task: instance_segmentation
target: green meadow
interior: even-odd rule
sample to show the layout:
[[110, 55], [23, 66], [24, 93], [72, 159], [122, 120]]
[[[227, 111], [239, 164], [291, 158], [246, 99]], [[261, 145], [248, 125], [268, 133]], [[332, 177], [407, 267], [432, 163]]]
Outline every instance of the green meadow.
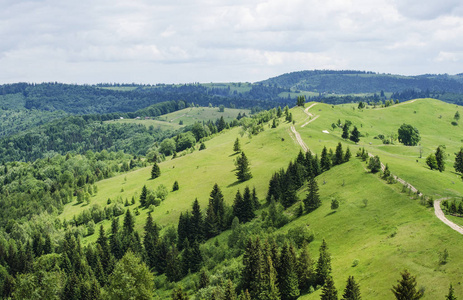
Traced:
[[[350, 274], [359, 282], [363, 299], [392, 299], [391, 287], [396, 284], [402, 270], [407, 269], [417, 277], [418, 287], [425, 290], [424, 299], [443, 298], [452, 282], [457, 295], [462, 295], [461, 277], [463, 237], [436, 218], [433, 209], [424, 206], [403, 190], [400, 184], [389, 184], [367, 171], [365, 163], [354, 156], [358, 148], [363, 147], [369, 152], [380, 157], [382, 162], [389, 165], [392, 172], [416, 187], [427, 196], [437, 198], [448, 196], [461, 198], [463, 194], [463, 182], [453, 169], [454, 154], [462, 145], [462, 125], [453, 126], [451, 122], [456, 111], [462, 108], [431, 99], [421, 99], [385, 108], [358, 110], [354, 103], [335, 106], [319, 103], [309, 110], [318, 118], [303, 127], [310, 119], [300, 107], [291, 109], [297, 130], [311, 151], [319, 155], [324, 146], [334, 149], [341, 141], [345, 150], [348, 145], [353, 155], [350, 162], [337, 166], [317, 177], [323, 205], [315, 211], [296, 219], [275, 233], [285, 233], [288, 229], [303, 225], [308, 226], [315, 236], [315, 240], [308, 246], [315, 262], [322, 239], [326, 239], [332, 258], [332, 274], [340, 297]], [[287, 166], [300, 150], [300, 146], [290, 137], [290, 125], [281, 118], [279, 127], [272, 129], [266, 123], [265, 130], [256, 136], [240, 136], [240, 128], [223, 131], [205, 142], [206, 150], [197, 150], [174, 159], [169, 157], [159, 165], [162, 173], [158, 179], [150, 180], [151, 166], [98, 182], [98, 193], [92, 197], [90, 205], [96, 204], [105, 207], [108, 197], [113, 201], [135, 198], [137, 203], [128, 207], [133, 211], [139, 205], [138, 198], [144, 184], [152, 190], [162, 184], [169, 190], [168, 196], [152, 213], [155, 221], [163, 227], [176, 226], [180, 212], [190, 209], [193, 201], [197, 198], [204, 212], [213, 185], [217, 182], [230, 206], [237, 190], [243, 190], [245, 186], [255, 187], [260, 201], [264, 203], [270, 177], [274, 172]], [[397, 130], [402, 123], [411, 124], [419, 129], [421, 136], [420, 146], [411, 147], [403, 146], [396, 141], [389, 146], [374, 138], [380, 134], [387, 136], [397, 134]], [[237, 136], [251, 164], [252, 179], [243, 183], [236, 182], [233, 145]], [[190, 108], [159, 118], [164, 121], [178, 124], [178, 120], [184, 120], [184, 125], [190, 124], [207, 114], [215, 121], [218, 108]], [[447, 156], [445, 172], [432, 171], [425, 165], [425, 158], [440, 145], [445, 145]], [[339, 120], [343, 123], [349, 119], [363, 135], [358, 145], [341, 138], [342, 129], [330, 127]], [[60, 217], [68, 220], [88, 207], [74, 202], [66, 205]], [[142, 233], [148, 210], [139, 208], [135, 228]], [[447, 264], [439, 265], [439, 255], [446, 248], [450, 254]], [[319, 290], [311, 294], [303, 295], [300, 299], [320, 299]], [[339, 199], [340, 205], [336, 211], [330, 210], [331, 199]], [[83, 244], [95, 241], [98, 234], [83, 239]], [[239, 110], [226, 109], [232, 118], [237, 116]], [[172, 193], [172, 184], [177, 180], [181, 188]], [[302, 200], [307, 192], [305, 187], [297, 193]], [[228, 231], [217, 238], [225, 243]], [[102, 223], [109, 230], [109, 220]]]

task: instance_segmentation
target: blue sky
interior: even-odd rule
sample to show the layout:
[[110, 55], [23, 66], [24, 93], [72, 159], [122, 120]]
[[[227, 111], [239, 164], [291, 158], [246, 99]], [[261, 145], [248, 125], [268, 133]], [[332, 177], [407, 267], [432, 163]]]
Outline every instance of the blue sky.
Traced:
[[458, 0], [423, 1], [407, 0], [340, 0], [232, 1], [192, 0], [188, 1], [92, 0], [69, 1], [47, 0], [3, 0], [0, 12], [0, 83], [54, 81], [72, 83], [123, 82], [148, 83], [187, 83], [191, 82], [258, 81], [287, 72], [311, 69], [350, 69], [409, 75], [428, 73], [445, 73], [454, 74], [463, 72], [463, 4]]

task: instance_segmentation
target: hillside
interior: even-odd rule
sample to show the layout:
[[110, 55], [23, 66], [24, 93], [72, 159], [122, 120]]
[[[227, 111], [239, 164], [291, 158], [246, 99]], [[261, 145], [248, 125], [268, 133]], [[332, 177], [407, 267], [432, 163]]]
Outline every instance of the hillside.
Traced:
[[[289, 229], [307, 225], [316, 238], [309, 246], [310, 255], [316, 260], [321, 240], [326, 238], [332, 257], [333, 277], [339, 292], [343, 289], [348, 275], [354, 275], [361, 288], [362, 296], [366, 299], [392, 299], [390, 289], [399, 277], [399, 273], [406, 268], [417, 277], [418, 287], [425, 290], [425, 299], [440, 298], [447, 292], [449, 282], [454, 284], [457, 294], [463, 293], [459, 283], [462, 255], [459, 250], [463, 246], [461, 236], [436, 218], [432, 209], [421, 205], [405, 192], [399, 183], [391, 185], [368, 172], [363, 162], [357, 158], [352, 158], [350, 162], [337, 166], [317, 177], [323, 204], [320, 208], [275, 231], [273, 235], [285, 234]], [[334, 149], [339, 141], [355, 154], [358, 147], [364, 147], [368, 152], [380, 156], [382, 163], [387, 163], [393, 173], [411, 183], [427, 196], [441, 197], [446, 196], [459, 197], [463, 196], [463, 186], [458, 175], [452, 172], [453, 153], [461, 146], [461, 127], [449, 124], [458, 107], [431, 99], [419, 99], [390, 107], [359, 110], [353, 105], [334, 106], [316, 103], [309, 110], [314, 116], [310, 117], [300, 108], [292, 109], [296, 129], [312, 152], [319, 154], [324, 146]], [[237, 190], [243, 190], [245, 186], [255, 187], [259, 200], [263, 203], [272, 173], [287, 166], [300, 150], [300, 146], [291, 138], [290, 125], [281, 119], [281, 125], [274, 130], [266, 126], [264, 131], [251, 138], [238, 136], [239, 129], [226, 131], [205, 142], [206, 149], [160, 163], [162, 176], [154, 180], [150, 179], [151, 167], [141, 169], [98, 182], [98, 194], [91, 199], [91, 205], [107, 206], [107, 198], [121, 202], [134, 196], [137, 202], [143, 185], [153, 189], [160, 185], [166, 186], [169, 191], [168, 197], [152, 212], [154, 220], [165, 229], [170, 225], [176, 226], [180, 213], [190, 209], [196, 197], [204, 213], [213, 184], [217, 183], [222, 190], [226, 203], [231, 205]], [[419, 128], [422, 138], [422, 158], [419, 158], [419, 147], [409, 147], [398, 144], [384, 145], [375, 135], [394, 133], [404, 121]], [[243, 183], [236, 182], [233, 162], [236, 156], [232, 151], [233, 143], [237, 137], [241, 138], [242, 148], [250, 160], [253, 178]], [[446, 145], [447, 159], [447, 169], [442, 173], [429, 170], [423, 160], [439, 145]], [[357, 126], [363, 135], [358, 146], [341, 138], [341, 129], [331, 127], [339, 118], [343, 123], [347, 119]], [[59, 218], [68, 220], [85, 210], [87, 205], [67, 204]], [[135, 228], [142, 234], [148, 210], [139, 208], [139, 214], [135, 219]], [[239, 257], [217, 265], [208, 271], [213, 274], [233, 265]], [[449, 262], [444, 265], [439, 265], [439, 255], [444, 247], [449, 251]], [[195, 277], [188, 276], [181, 283], [192, 294], [191, 281]], [[303, 295], [300, 299], [319, 299], [320, 289], [314, 293]], [[329, 204], [333, 198], [340, 202], [340, 208], [333, 212]], [[226, 243], [230, 230], [217, 237], [221, 244]], [[158, 294], [164, 297], [170, 293], [170, 288], [159, 288]], [[179, 183], [180, 190], [173, 192], [169, 190], [176, 179]], [[97, 234], [82, 239], [84, 244], [95, 241]], [[307, 190], [305, 186], [297, 192], [300, 199], [305, 197]], [[264, 208], [252, 224], [262, 222]], [[111, 224], [108, 220], [102, 223], [108, 231]], [[212, 239], [206, 245], [212, 246]]]
[[463, 83], [460, 76], [438, 75], [429, 75], [409, 76], [385, 74], [381, 74], [372, 72], [356, 71], [341, 71], [316, 70], [312, 71], [301, 71], [288, 73], [259, 82], [266, 85], [305, 91], [310, 91], [324, 93], [347, 94], [369, 93], [390, 92], [397, 92], [406, 90], [435, 91], [445, 91], [451, 93], [463, 93]]

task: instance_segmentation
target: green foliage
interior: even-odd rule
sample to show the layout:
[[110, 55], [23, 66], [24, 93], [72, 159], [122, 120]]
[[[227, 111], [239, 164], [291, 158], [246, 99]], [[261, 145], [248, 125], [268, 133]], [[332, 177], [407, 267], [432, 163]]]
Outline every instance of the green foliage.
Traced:
[[302, 96], [298, 96], [297, 99], [296, 105], [298, 106], [302, 106], [303, 107], [305, 103], [306, 100], [304, 95], [300, 95]]
[[179, 185], [177, 180], [176, 180], [173, 185], [172, 190], [172, 191], [176, 191], [179, 190]]
[[321, 202], [320, 197], [318, 191], [318, 185], [314, 177], [309, 178], [308, 188], [309, 192], [304, 200], [304, 206], [307, 212], [310, 212], [316, 209], [321, 206]]
[[342, 297], [341, 300], [361, 300], [360, 288], [359, 287], [358, 282], [357, 284], [353, 276], [349, 276], [347, 280], [347, 284]]
[[336, 199], [332, 199], [331, 204], [331, 209], [334, 210], [338, 209], [339, 207], [339, 201]]
[[416, 146], [420, 140], [421, 138], [418, 129], [409, 124], [403, 124], [399, 127], [398, 132], [398, 138], [399, 142], [400, 142], [407, 146]]
[[454, 167], [455, 171], [461, 174], [463, 174], [463, 148], [459, 148], [461, 149], [456, 153], [455, 154], [456, 157], [455, 158]]
[[401, 274], [401, 278], [396, 286], [393, 286], [392, 291], [397, 300], [417, 300], [423, 297], [423, 292], [416, 290], [416, 277], [411, 275], [408, 270], [404, 270]]
[[452, 285], [453, 284], [450, 284], [449, 289], [449, 291], [447, 295], [446, 296], [445, 300], [457, 300], [457, 299], [454, 293], [454, 289]]
[[323, 286], [325, 283], [331, 272], [331, 257], [329, 252], [328, 251], [328, 247], [325, 240], [323, 240], [319, 250], [319, 257], [316, 269], [316, 283], [319, 285]]
[[153, 167], [152, 165], [151, 175], [151, 179], [154, 179], [160, 176], [161, 175], [161, 171], [159, 166], [158, 166], [157, 162], [154, 162]]
[[381, 162], [379, 156], [373, 156], [375, 157], [370, 157], [368, 165], [368, 169], [372, 172], [370, 173], [376, 173], [380, 171], [381, 169]]
[[244, 152], [242, 152], [240, 156], [237, 159], [235, 163], [236, 169], [236, 174], [238, 181], [243, 182], [248, 180], [252, 178], [252, 173], [251, 175], [249, 164], [250, 166], [250, 164]]
[[241, 152], [241, 148], [239, 138], [236, 138], [235, 142], [234, 143], [233, 150], [235, 153], [240, 152]]
[[426, 163], [429, 167], [431, 170], [438, 169], [438, 167], [436, 157], [434, 153], [430, 153], [428, 157], [426, 159]]
[[334, 282], [331, 276], [327, 276], [325, 283], [323, 286], [321, 294], [321, 300], [336, 300], [338, 299], [337, 295], [337, 291], [334, 285]]
[[154, 277], [145, 264], [133, 253], [129, 250], [120, 261], [116, 264], [113, 272], [108, 279], [108, 284], [105, 288], [108, 298], [109, 299], [129, 299], [133, 298], [138, 299], [151, 299], [153, 291], [153, 283]]
[[352, 141], [356, 143], [358, 143], [360, 140], [360, 132], [358, 130], [356, 126], [354, 126], [354, 129], [353, 129], [349, 138]]
[[438, 146], [436, 150], [435, 156], [437, 164], [437, 169], [441, 172], [443, 172], [445, 169], [445, 162], [444, 160], [445, 152], [443, 148], [444, 147]]

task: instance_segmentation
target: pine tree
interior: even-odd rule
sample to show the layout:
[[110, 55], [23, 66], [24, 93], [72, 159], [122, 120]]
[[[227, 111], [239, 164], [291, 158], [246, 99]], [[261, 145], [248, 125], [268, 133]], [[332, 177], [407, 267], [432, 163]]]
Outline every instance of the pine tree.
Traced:
[[325, 240], [323, 240], [319, 250], [319, 257], [316, 269], [316, 283], [319, 285], [324, 285], [327, 278], [330, 275], [331, 271], [331, 259], [330, 255], [328, 251], [328, 247]]
[[161, 175], [161, 171], [157, 163], [155, 162], [154, 162], [151, 172], [151, 179], [154, 179], [160, 176]]
[[454, 290], [452, 284], [450, 284], [449, 289], [449, 291], [448, 296], [447, 294], [445, 300], [455, 300], [457, 299], [455, 295], [454, 294]]
[[343, 132], [341, 137], [344, 139], [348, 139], [349, 137], [349, 127], [345, 124], [343, 127]]
[[173, 185], [172, 190], [172, 191], [176, 191], [179, 190], [179, 185], [177, 180], [176, 180]]
[[157, 226], [153, 221], [151, 214], [152, 213], [148, 213], [146, 223], [144, 227], [145, 231], [145, 234], [143, 242], [145, 251], [146, 262], [149, 267], [152, 268], [155, 266], [156, 260], [156, 248], [159, 241], [159, 230]]
[[454, 119], [457, 121], [459, 121], [460, 117], [460, 115], [458, 111], [457, 111], [454, 116]]
[[355, 281], [354, 277], [353, 276], [349, 276], [347, 282], [347, 284], [342, 297], [342, 300], [361, 300], [360, 290], [359, 286]]
[[303, 247], [300, 253], [297, 263], [297, 272], [299, 280], [299, 287], [301, 291], [309, 291], [310, 287], [314, 285], [315, 281], [315, 277], [314, 266], [313, 262], [308, 252], [307, 243], [304, 243]]
[[352, 155], [349, 147], [347, 147], [344, 157], [344, 162], [348, 162], [350, 159]]
[[398, 282], [397, 286], [393, 286], [392, 291], [397, 300], [417, 300], [423, 297], [423, 292], [416, 290], [416, 277], [411, 275], [408, 270], [404, 270], [401, 274], [402, 280], [397, 280]]
[[455, 171], [461, 174], [463, 174], [463, 148], [460, 148], [459, 152], [455, 153], [456, 157], [455, 156], [455, 161], [454, 165]]
[[268, 191], [266, 199], [267, 203], [269, 203], [273, 200], [275, 201], [279, 201], [281, 197], [281, 192], [280, 185], [281, 187], [279, 173], [274, 173], [271, 179], [270, 179]]
[[248, 290], [250, 295], [252, 299], [258, 299], [258, 296], [262, 287], [261, 284], [262, 284], [261, 279], [263, 264], [263, 256], [261, 244], [258, 236], [254, 242], [251, 237], [248, 240], [243, 257], [243, 263], [244, 267], [242, 271], [241, 278], [241, 285], [243, 289]]
[[205, 238], [208, 239], [218, 235], [219, 231], [219, 226], [218, 222], [214, 209], [212, 201], [209, 201], [209, 204], [206, 212], [206, 216], [204, 222], [204, 224]]
[[180, 286], [176, 288], [172, 291], [172, 300], [187, 300], [189, 299], [186, 293], [182, 290], [181, 286]]
[[354, 128], [351, 133], [350, 138], [350, 140], [356, 143], [358, 143], [360, 140], [360, 133], [355, 125]]
[[236, 293], [232, 282], [229, 278], [228, 280], [225, 292], [225, 299], [228, 300], [236, 300]]
[[297, 276], [296, 259], [295, 251], [293, 246], [288, 246], [286, 243], [283, 247], [281, 252], [278, 276], [279, 287], [281, 295], [281, 300], [293, 300], [298, 298], [300, 294], [298, 278]]
[[235, 143], [234, 141], [233, 151], [236, 153], [241, 152], [241, 147], [239, 138], [236, 138]]
[[262, 273], [261, 276], [261, 285], [258, 299], [275, 300], [280, 300], [280, 295], [279, 290], [277, 284], [277, 274], [272, 261], [270, 255], [266, 255], [264, 260]]
[[235, 173], [239, 182], [240, 180], [241, 182], [246, 181], [252, 178], [252, 175], [250, 171], [249, 162], [244, 152], [240, 153], [242, 154], [237, 159], [236, 164], [236, 168], [237, 172]]
[[112, 221], [111, 225], [111, 229], [110, 244], [111, 252], [114, 256], [117, 259], [121, 259], [124, 253], [123, 254], [122, 248], [122, 244], [119, 231], [119, 219], [115, 217]]
[[445, 169], [445, 165], [444, 156], [445, 154], [443, 149], [439, 146], [440, 147], [437, 147], [435, 155], [437, 163], [437, 169], [441, 172], [443, 172]]
[[105, 272], [106, 272], [107, 275], [109, 272], [108, 272], [110, 267], [109, 265], [111, 257], [111, 252], [107, 237], [106, 236], [103, 226], [101, 225], [100, 227], [99, 236], [96, 242], [100, 247], [101, 251], [101, 253], [99, 253], [101, 262]]
[[318, 186], [316, 181], [314, 177], [309, 178], [308, 188], [309, 192], [304, 200], [304, 205], [307, 212], [310, 212], [321, 206], [321, 201], [318, 192]]
[[244, 214], [242, 210], [243, 206], [243, 199], [241, 194], [239, 190], [238, 190], [236, 195], [235, 195], [233, 207], [233, 215], [238, 218], [241, 223], [243, 223], [244, 218], [243, 214]]
[[243, 197], [241, 212], [243, 220], [240, 219], [241, 222], [245, 223], [250, 221], [255, 217], [254, 208], [251, 192], [248, 186], [246, 186], [244, 190]]
[[123, 236], [127, 236], [133, 233], [134, 232], [134, 228], [135, 222], [133, 217], [129, 209], [128, 208], [124, 217], [123, 228]]
[[344, 155], [342, 147], [342, 144], [339, 142], [336, 148], [335, 152], [335, 156], [333, 161], [333, 165], [338, 165], [343, 163], [344, 161]]
[[321, 298], [319, 299], [324, 300], [338, 300], [337, 293], [337, 291], [334, 285], [334, 282], [331, 276], [328, 276], [322, 289]]
[[167, 278], [172, 282], [180, 280], [182, 277], [182, 268], [181, 263], [179, 259], [179, 253], [176, 246], [173, 243], [166, 254], [166, 266], [165, 273]]
[[199, 203], [197, 199], [193, 202], [191, 218], [191, 224], [190, 233], [189, 237], [193, 240], [200, 242], [204, 240], [204, 223], [202, 214], [201, 209]]
[[279, 119], [282, 115], [282, 111], [281, 106], [278, 106], [277, 111], [277, 116]]
[[140, 206], [145, 207], [147, 203], [147, 197], [148, 191], [146, 185], [144, 185], [141, 192], [140, 197]]
[[199, 278], [198, 289], [206, 288], [209, 284], [209, 276], [204, 268], [200, 270]]
[[228, 227], [228, 222], [225, 215], [224, 197], [219, 186], [215, 183], [212, 192], [211, 190], [209, 201], [212, 202], [213, 208], [214, 208], [214, 212], [217, 218], [218, 228], [221, 231], [226, 230]]
[[326, 171], [330, 169], [331, 165], [331, 161], [326, 147], [324, 147], [321, 154], [320, 163], [321, 169], [322, 171]]

